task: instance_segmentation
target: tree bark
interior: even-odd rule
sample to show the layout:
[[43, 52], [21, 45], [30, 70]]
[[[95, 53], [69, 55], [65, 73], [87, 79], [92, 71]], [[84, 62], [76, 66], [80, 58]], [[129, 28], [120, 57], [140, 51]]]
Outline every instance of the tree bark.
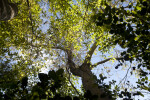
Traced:
[[1, 21], [5, 21], [9, 20], [13, 18], [17, 15], [18, 11], [18, 9], [17, 5], [13, 3], [9, 3], [8, 0], [0, 0], [0, 19]]
[[107, 96], [103, 98], [100, 96], [105, 93], [104, 89], [103, 88], [99, 88], [97, 82], [96, 83], [97, 77], [91, 72], [90, 65], [88, 64], [86, 64], [81, 66], [82, 74], [81, 76], [82, 80], [83, 87], [87, 92], [89, 90], [92, 94], [93, 95], [97, 95], [98, 96], [98, 100], [112, 100], [108, 97], [110, 96]]
[[[89, 91], [88, 90], [90, 91], [92, 95], [97, 95], [98, 97], [98, 99], [96, 100], [111, 100], [111, 97], [110, 99], [108, 94], [107, 96], [102, 98], [101, 95], [103, 95], [105, 92], [103, 88], [99, 88], [97, 83], [96, 82], [97, 78], [95, 76], [91, 71], [90, 66], [90, 64], [84, 64], [82, 65], [78, 68], [71, 69], [73, 68], [70, 66], [69, 65], [70, 71], [71, 71], [73, 75], [81, 77], [82, 79], [83, 89], [84, 87], [85, 91]], [[73, 66], [73, 62], [70, 62], [69, 62], [71, 66], [71, 63], [72, 63]]]

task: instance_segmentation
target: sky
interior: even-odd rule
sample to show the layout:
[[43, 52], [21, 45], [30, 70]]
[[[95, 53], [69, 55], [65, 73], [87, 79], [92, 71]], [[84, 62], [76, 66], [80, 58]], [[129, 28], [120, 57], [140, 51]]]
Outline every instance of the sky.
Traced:
[[[132, 69], [132, 67], [136, 65], [137, 64], [134, 64], [138, 62], [133, 62], [133, 64], [131, 64], [128, 62], [122, 66], [121, 66], [117, 69], [115, 69], [115, 67], [118, 63], [118, 61], [109, 61], [103, 64], [98, 66], [91, 71], [99, 78], [99, 74], [102, 73], [103, 73], [103, 75], [108, 77], [109, 78], [104, 81], [104, 82], [108, 84], [110, 80], [116, 80], [117, 82], [115, 83], [119, 86], [121, 86], [124, 81], [124, 79], [121, 83], [119, 82], [125, 77], [125, 76], [129, 67], [131, 67], [128, 65], [131, 65], [132, 66], [129, 71], [127, 80], [125, 80], [127, 81], [125, 82], [130, 81], [130, 83], [132, 86], [136, 86], [136, 81], [137, 81], [139, 77], [138, 76], [138, 72], [134, 71], [132, 72], [137, 73], [132, 75], [130, 73]], [[92, 60], [91, 58], [91, 62], [94, 64], [95, 63], [103, 60], [104, 59], [100, 56], [98, 56], [103, 54], [97, 53], [97, 55], [93, 55]], [[140, 96], [136, 96], [135, 99], [136, 100], [148, 100], [150, 99], [146, 99], [150, 97], [150, 95], [145, 95], [145, 97], [144, 98]], [[76, 88], [78, 89], [82, 89], [80, 87], [82, 84], [81, 78], [77, 77], [80, 80], [76, 81], [79, 84], [76, 84]], [[41, 71], [41, 73], [48, 73], [48, 72], [50, 68], [42, 68]], [[126, 50], [124, 49], [123, 49], [118, 45], [113, 49], [119, 50], [120, 52]], [[47, 66], [51, 66], [52, 65], [52, 61], [48, 60], [49, 61], [46, 61]], [[127, 84], [126, 87], [123, 88], [128, 88], [129, 91], [131, 91], [130, 86], [129, 88]], [[111, 54], [107, 53], [106, 52], [106, 56], [108, 56]], [[113, 50], [111, 53], [115, 54], [115, 51]], [[134, 89], [132, 89], [132, 92], [134, 92]], [[118, 99], [116, 100], [120, 100], [122, 99]], [[119, 83], [121, 84], [119, 85], [118, 85]]]
[[[99, 74], [102, 73], [106, 76], [108, 76], [108, 79], [105, 80], [106, 84], [107, 83], [111, 80], [117, 80], [117, 83], [115, 84], [121, 84], [119, 85], [120, 87], [123, 82], [120, 83], [120, 82], [125, 76], [127, 72], [129, 67], [131, 66], [131, 68], [130, 68], [128, 73], [128, 77], [126, 81], [130, 81], [133, 86], [136, 86], [136, 83], [135, 83], [138, 79], [139, 78], [138, 73], [138, 71], [133, 71], [132, 67], [137, 65], [137, 62], [135, 61], [131, 64], [128, 62], [127, 62], [122, 66], [121, 66], [117, 69], [115, 69], [115, 67], [118, 63], [118, 61], [111, 61], [107, 62], [103, 64], [98, 66], [91, 71], [98, 77], [99, 77]], [[91, 62], [94, 63], [98, 62], [104, 59], [99, 55], [103, 55], [99, 52], [98, 51], [97, 55], [93, 55]], [[145, 97], [144, 98], [140, 96], [137, 96], [133, 99], [137, 100], [139, 99], [140, 100], [150, 100], [150, 95], [145, 95]], [[122, 49], [118, 44], [114, 49], [114, 50], [111, 51], [111, 53], [116, 54], [116, 53], [115, 49], [116, 50], [120, 52], [125, 50], [126, 49]], [[47, 24], [43, 24], [43, 26], [41, 26], [42, 30], [44, 31], [48, 29], [49, 25]], [[79, 79], [78, 82], [79, 84], [75, 86], [79, 89], [80, 89], [81, 83], [82, 85], [81, 78], [77, 78]], [[49, 68], [42, 68], [41, 71], [43, 73], [47, 73], [49, 70]], [[52, 60], [46, 61], [46, 63], [49, 67], [51, 65], [52, 61], [50, 61]], [[45, 5], [45, 6], [42, 7], [46, 10], [47, 8], [48, 10], [48, 6]], [[130, 73], [132, 71], [136, 74], [131, 75]], [[106, 56], [108, 56], [111, 54], [107, 53], [106, 52]], [[49, 20], [46, 19], [42, 19], [46, 21], [45, 22]], [[123, 5], [126, 6], [126, 4]], [[128, 88], [130, 87], [125, 87]], [[120, 100], [122, 99], [117, 99]], [[115, 54], [114, 56], [116, 56]]]
[[[94, 73], [98, 78], [100, 73], [103, 73], [103, 75], [108, 77], [109, 78], [104, 81], [107, 83], [111, 80], [117, 80], [117, 83], [115, 84], [119, 84], [120, 82], [120, 80], [122, 80], [127, 72], [128, 67], [126, 66], [130, 65], [129, 62], [125, 62], [127, 63], [125, 64], [124, 65], [119, 67], [119, 69], [115, 69], [115, 66], [119, 63], [116, 61], [110, 61], [108, 62], [107, 62], [103, 64], [98, 66], [91, 71]], [[135, 75], [130, 76], [130, 71], [133, 69], [131, 68], [129, 72], [128, 79], [131, 83], [132, 84], [134, 85], [132, 86], [136, 86], [136, 85], [135, 81], [136, 82], [138, 78], [138, 71], [133, 71], [137, 74]], [[48, 59], [46, 62], [45, 60], [46, 66], [50, 66], [51, 67], [43, 68], [41, 69], [41, 73], [48, 73], [48, 71], [53, 67], [51, 66], [53, 62], [51, 59]], [[102, 56], [100, 55], [103, 55], [99, 52], [97, 52], [97, 55], [93, 55], [91, 61], [93, 63], [94, 63], [104, 60]], [[114, 49], [112, 49], [111, 53], [106, 53], [105, 55], [109, 57], [112, 52], [116, 57], [116, 53], [115, 49], [116, 50], [120, 52], [125, 50], [126, 49], [122, 49], [118, 44]], [[144, 99], [143, 97], [135, 97], [135, 100], [150, 100], [150, 95], [145, 95]], [[41, 26], [42, 31], [45, 32], [48, 28], [50, 26], [46, 23]], [[76, 85], [77, 88], [80, 89], [81, 83], [82, 85], [81, 78], [77, 78], [79, 79], [78, 82], [79, 84]], [[133, 64], [131, 64], [131, 67], [135, 66], [137, 63], [138, 62], [133, 62]], [[48, 6], [43, 5], [43, 9], [48, 9]], [[42, 56], [46, 57], [49, 56], [45, 54]], [[46, 21], [50, 22], [46, 19], [42, 19], [46, 22]], [[48, 14], [47, 16], [49, 16]], [[119, 98], [118, 100], [120, 100]], [[150, 80], [150, 77], [149, 78]]]

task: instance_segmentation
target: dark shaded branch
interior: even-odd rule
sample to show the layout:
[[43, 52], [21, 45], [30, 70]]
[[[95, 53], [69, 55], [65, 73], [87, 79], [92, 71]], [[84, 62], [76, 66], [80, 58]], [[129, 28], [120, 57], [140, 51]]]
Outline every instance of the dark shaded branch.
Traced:
[[33, 22], [32, 15], [29, 4], [29, 1], [27, 0], [27, 2], [29, 13], [29, 17], [31, 22], [32, 32], [34, 34], [33, 26]]
[[[32, 45], [34, 32], [33, 23], [32, 14], [30, 8], [29, 2], [30, 1], [26, 0], [28, 7], [29, 12], [29, 16], [31, 23], [30, 22], [32, 31], [32, 38], [31, 43]], [[32, 50], [32, 49], [31, 48], [31, 50]]]
[[[102, 61], [98, 62], [91, 66], [92, 68], [96, 67], [96, 66], [104, 63], [114, 58], [109, 58], [107, 59], [106, 59]], [[118, 57], [114, 59], [118, 60], [122, 60], [124, 58], [122, 57], [118, 58]]]

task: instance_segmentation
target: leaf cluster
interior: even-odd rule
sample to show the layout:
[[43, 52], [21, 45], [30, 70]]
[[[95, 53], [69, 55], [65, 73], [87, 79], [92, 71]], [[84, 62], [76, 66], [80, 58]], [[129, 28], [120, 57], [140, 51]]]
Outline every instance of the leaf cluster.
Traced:
[[[103, 13], [98, 14], [98, 20], [97, 25], [99, 26], [108, 25], [106, 24], [110, 25], [110, 30], [109, 32], [116, 38], [115, 43], [120, 45], [123, 48], [127, 48], [127, 51], [122, 53], [122, 56], [124, 56], [125, 60], [130, 60], [128, 59], [134, 57], [135, 57], [137, 61], [143, 62], [143, 67], [146, 66], [149, 70], [150, 68], [150, 62], [149, 64], [150, 58], [149, 51], [150, 51], [149, 47], [150, 35], [149, 28], [150, 30], [149, 22], [150, 18], [149, 14], [150, 8], [150, 2], [146, 0], [139, 0], [135, 3], [137, 4], [131, 3], [126, 6], [123, 6], [123, 5], [119, 8], [111, 6], [106, 2], [104, 5], [106, 6]], [[135, 59], [130, 59], [132, 61]]]
[[40, 73], [39, 72], [38, 77], [40, 81], [32, 87], [29, 87], [28, 84], [31, 81], [27, 78], [29, 77], [23, 77], [21, 80], [14, 82], [12, 88], [8, 88], [2, 92], [0, 92], [1, 97], [1, 100], [18, 99], [25, 100], [29, 99], [36, 100], [46, 99], [51, 100], [79, 100], [79, 96], [73, 96], [69, 95], [66, 93], [64, 93], [64, 91], [62, 87], [66, 84], [66, 79], [64, 75], [64, 70], [62, 69], [60, 69], [56, 71], [53, 70], [48, 72], [50, 73], [46, 74], [44, 73]]

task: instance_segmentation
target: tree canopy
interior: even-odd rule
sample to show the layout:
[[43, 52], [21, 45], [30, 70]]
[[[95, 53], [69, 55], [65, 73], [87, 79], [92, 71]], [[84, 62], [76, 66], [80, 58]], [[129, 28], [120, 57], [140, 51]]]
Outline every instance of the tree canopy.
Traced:
[[[140, 89], [150, 93], [149, 71], [150, 67], [150, 42], [149, 44], [150, 38], [150, 21], [150, 1], [146, 0], [29, 0], [11, 0], [11, 2], [17, 4], [18, 12], [17, 16], [10, 20], [0, 22], [0, 46], [1, 44], [0, 55], [1, 60], [0, 69], [0, 99], [4, 100], [15, 99], [19, 99], [24, 100], [28, 99], [37, 100], [45, 99], [52, 100], [105, 100], [114, 100], [119, 98], [123, 98], [123, 100], [132, 100], [137, 95], [144, 96]], [[105, 73], [114, 72], [113, 67], [114, 67], [117, 72], [124, 72], [118, 68], [126, 69], [127, 71], [124, 78], [123, 76], [121, 80], [109, 80], [109, 83], [105, 82], [110, 75], [105, 76]], [[94, 74], [92, 70], [99, 67], [103, 69], [105, 68], [104, 63], [111, 63], [107, 72], [99, 71], [98, 76]], [[132, 76], [140, 76], [135, 87], [131, 87], [132, 81], [128, 80], [128, 73]], [[77, 81], [76, 81], [80, 76], [82, 83], [81, 89], [76, 89]], [[124, 48], [124, 50], [120, 52], [111, 52], [115, 48]], [[96, 54], [100, 59], [96, 63], [92, 60]], [[41, 73], [42, 68], [48, 69], [48, 73]], [[123, 81], [123, 87], [119, 87], [117, 83]], [[114, 66], [110, 61], [116, 62]], [[131, 88], [125, 88], [127, 84]], [[120, 47], [116, 47], [116, 45], [120, 45]], [[132, 63], [138, 63], [135, 65]]]

